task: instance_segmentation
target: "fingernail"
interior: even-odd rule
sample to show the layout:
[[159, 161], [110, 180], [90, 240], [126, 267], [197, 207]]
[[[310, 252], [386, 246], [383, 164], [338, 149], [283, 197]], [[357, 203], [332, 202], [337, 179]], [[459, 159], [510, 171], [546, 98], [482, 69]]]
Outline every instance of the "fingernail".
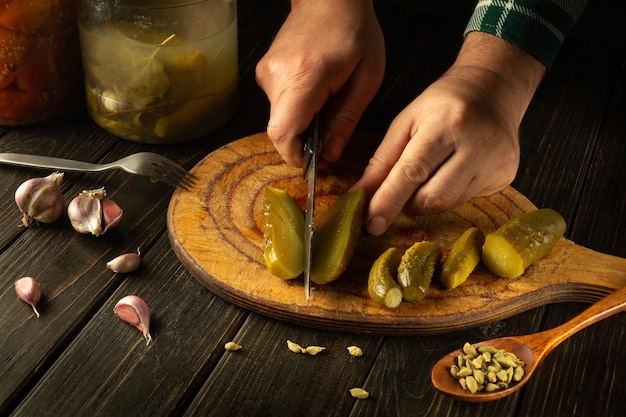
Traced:
[[376, 236], [383, 234], [386, 231], [388, 224], [387, 220], [383, 216], [377, 215], [370, 219], [367, 223], [367, 229], [370, 234]]

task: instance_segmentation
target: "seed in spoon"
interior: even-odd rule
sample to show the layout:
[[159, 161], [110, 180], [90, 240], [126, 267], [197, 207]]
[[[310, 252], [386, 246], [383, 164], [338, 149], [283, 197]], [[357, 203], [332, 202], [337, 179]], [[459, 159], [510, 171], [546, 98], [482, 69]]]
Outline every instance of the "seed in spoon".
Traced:
[[509, 387], [512, 382], [518, 382], [523, 378], [524, 372], [524, 362], [519, 359], [515, 354], [488, 346], [482, 346], [477, 350], [469, 343], [465, 343], [462, 349], [463, 354], [458, 356], [455, 364], [450, 367], [450, 372], [451, 376], [458, 380], [463, 389], [468, 390], [473, 393], [481, 391], [491, 392]]

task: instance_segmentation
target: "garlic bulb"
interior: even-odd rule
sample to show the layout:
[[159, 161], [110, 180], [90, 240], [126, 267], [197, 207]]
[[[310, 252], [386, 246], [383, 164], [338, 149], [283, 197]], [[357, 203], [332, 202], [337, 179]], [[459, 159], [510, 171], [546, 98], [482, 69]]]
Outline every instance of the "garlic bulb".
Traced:
[[17, 280], [14, 285], [16, 293], [20, 298], [31, 306], [35, 313], [38, 319], [41, 316], [36, 308], [37, 303], [40, 301], [42, 293], [39, 283], [35, 279], [31, 277], [24, 277]]
[[111, 200], [106, 198], [106, 192], [104, 187], [97, 189], [83, 191], [69, 203], [67, 211], [73, 228], [80, 233], [91, 234], [98, 236], [120, 223], [123, 211], [116, 203]]
[[17, 189], [15, 193], [15, 202], [23, 215], [22, 219], [22, 223], [26, 228], [37, 223], [52, 223], [59, 219], [63, 212], [64, 206], [63, 196], [60, 188], [63, 178], [63, 173], [56, 172], [46, 177], [38, 178], [32, 178], [22, 183]]
[[141, 262], [141, 256], [139, 247], [136, 252], [132, 253], [128, 253], [120, 255], [107, 263], [107, 269], [109, 269], [116, 273], [128, 273], [133, 271], [137, 269]]
[[114, 313], [122, 320], [130, 324], [141, 331], [148, 345], [152, 340], [149, 330], [150, 322], [150, 312], [148, 307], [144, 300], [137, 296], [133, 295], [128, 295], [119, 300], [115, 306]]

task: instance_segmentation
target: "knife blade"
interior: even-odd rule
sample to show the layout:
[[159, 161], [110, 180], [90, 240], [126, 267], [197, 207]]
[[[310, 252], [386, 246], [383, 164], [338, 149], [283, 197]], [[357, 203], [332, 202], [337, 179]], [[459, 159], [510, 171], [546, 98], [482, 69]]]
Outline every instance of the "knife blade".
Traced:
[[316, 183], [318, 159], [321, 149], [319, 114], [316, 114], [307, 132], [304, 149], [303, 162], [303, 176], [308, 185], [307, 199], [305, 217], [304, 244], [304, 254], [305, 258], [304, 263], [304, 287], [306, 300], [310, 299], [312, 259], [312, 242], [314, 230], [314, 215], [316, 191]]

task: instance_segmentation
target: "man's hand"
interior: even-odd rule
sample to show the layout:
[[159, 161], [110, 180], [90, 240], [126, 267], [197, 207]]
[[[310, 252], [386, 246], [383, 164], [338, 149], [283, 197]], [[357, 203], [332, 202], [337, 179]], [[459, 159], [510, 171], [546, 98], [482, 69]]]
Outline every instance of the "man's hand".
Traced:
[[365, 109], [381, 85], [385, 63], [384, 39], [373, 8], [372, 0], [293, 0], [291, 11], [265, 56], [261, 59], [256, 68], [257, 82], [265, 92], [270, 102], [270, 118], [267, 128], [268, 135], [283, 158], [290, 165], [301, 166], [303, 141], [300, 135], [304, 132], [316, 113], [324, 107], [322, 118], [324, 137], [322, 159], [332, 163], [339, 158]]
[[522, 118], [545, 71], [544, 66], [529, 55], [503, 40], [487, 34], [474, 32], [469, 34], [454, 65], [438, 80], [429, 87], [395, 118], [383, 140], [355, 188], [364, 187], [371, 197], [368, 209], [367, 230], [374, 235], [382, 234], [401, 210], [411, 214], [426, 214], [453, 208], [475, 196], [489, 195], [502, 189], [513, 181], [519, 165], [518, 131]]

